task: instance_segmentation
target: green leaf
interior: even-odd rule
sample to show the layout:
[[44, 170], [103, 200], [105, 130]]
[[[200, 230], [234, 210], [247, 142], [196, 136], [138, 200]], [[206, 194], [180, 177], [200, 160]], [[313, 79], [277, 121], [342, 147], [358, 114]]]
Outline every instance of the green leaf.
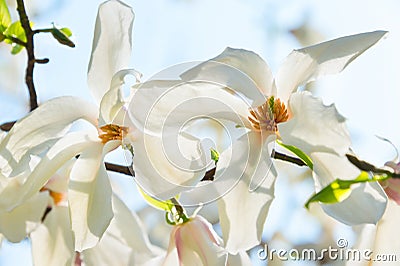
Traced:
[[219, 155], [218, 151], [217, 151], [214, 149], [209, 150], [211, 151], [211, 158], [215, 163], [216, 165], [219, 159]]
[[171, 200], [161, 201], [152, 197], [149, 195], [139, 187], [138, 188], [141, 195], [147, 203], [155, 208], [166, 211], [168, 211], [170, 212], [174, 206], [174, 205]]
[[322, 190], [315, 194], [306, 202], [305, 206], [308, 210], [310, 203], [315, 202], [319, 202], [329, 204], [337, 203], [342, 201], [346, 199], [351, 193], [351, 187], [353, 184], [369, 182], [382, 181], [390, 178], [390, 176], [384, 175], [376, 175], [371, 177], [367, 172], [363, 171], [356, 179], [352, 180], [343, 180], [337, 179], [324, 188]]
[[11, 18], [8, 7], [6, 1], [7, 0], [0, 0], [0, 32], [3, 33], [11, 23]]
[[11, 53], [14, 54], [18, 54], [25, 47], [15, 43], [11, 40], [8, 38], [12, 37], [18, 39], [23, 42], [26, 42], [27, 38], [26, 37], [25, 31], [22, 26], [20, 22], [21, 21], [16, 21], [9, 26], [4, 33], [6, 39], [5, 42], [11, 44], [12, 44], [12, 48]]
[[[4, 33], [5, 36], [8, 36], [16, 38], [24, 42], [26, 42], [27, 39], [26, 38], [25, 32], [20, 22], [21, 21], [16, 21], [9, 26]], [[8, 41], [11, 42], [13, 41]]]
[[63, 33], [68, 37], [71, 37], [72, 36], [72, 32], [69, 28], [63, 27], [65, 28], [58, 29]]
[[76, 45], [69, 39], [69, 35], [70, 37], [72, 33], [69, 29], [65, 28], [62, 28], [65, 30], [61, 30], [54, 27], [54, 28], [51, 29], [51, 33], [53, 36], [59, 43], [73, 48]]
[[285, 144], [282, 141], [278, 140], [277, 139], [277, 143], [283, 147], [290, 151], [300, 158], [312, 171], [313, 169], [313, 163], [310, 157], [301, 150], [298, 148], [294, 146]]

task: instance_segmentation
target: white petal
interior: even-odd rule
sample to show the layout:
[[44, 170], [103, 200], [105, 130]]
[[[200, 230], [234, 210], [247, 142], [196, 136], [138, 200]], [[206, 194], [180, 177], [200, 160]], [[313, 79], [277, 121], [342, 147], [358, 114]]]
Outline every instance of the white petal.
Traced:
[[0, 231], [9, 241], [14, 242], [19, 242], [23, 240], [29, 233], [39, 225], [46, 209], [49, 201], [49, 197], [48, 193], [38, 193], [28, 200], [24, 202], [20, 205], [9, 211], [3, 210], [0, 211]]
[[[387, 202], [387, 197], [380, 185], [375, 182], [369, 182], [367, 183], [359, 184], [353, 187], [350, 196], [342, 202], [333, 204], [321, 204], [326, 213], [339, 221], [348, 225], [356, 225], [364, 223], [371, 223], [376, 224], [382, 216], [386, 208]], [[356, 178], [361, 172], [348, 161], [346, 157], [342, 157], [329, 153], [312, 153], [311, 157], [314, 163], [314, 173], [313, 175], [316, 186], [316, 191], [318, 191], [336, 179], [350, 180]]]
[[58, 206], [54, 206], [47, 215], [43, 223], [30, 235], [32, 244], [32, 249], [33, 261], [35, 265], [71, 265], [71, 263], [75, 253], [74, 248], [73, 234], [71, 230], [69, 211], [67, 207]]
[[[400, 242], [397, 234], [398, 230], [398, 222], [400, 218], [399, 207], [395, 202], [389, 201], [387, 210], [382, 218], [382, 220], [378, 222], [377, 227], [373, 250], [375, 254], [397, 254], [393, 251], [398, 251], [400, 248]], [[386, 265], [397, 265], [399, 263], [394, 261], [390, 264], [388, 261]], [[377, 261], [372, 265], [376, 266], [383, 265]]]
[[189, 70], [180, 76], [182, 79], [187, 81], [194, 80], [202, 80], [215, 82], [219, 84], [224, 85], [234, 90], [243, 94], [250, 99], [254, 101], [254, 107], [263, 104], [266, 100], [264, 95], [269, 95], [273, 94], [272, 87], [273, 80], [271, 71], [265, 61], [257, 54], [253, 52], [241, 49], [235, 49], [227, 47], [223, 52], [223, 53]]
[[167, 133], [172, 129], [180, 128], [190, 121], [196, 119], [203, 119], [205, 118], [217, 120], [224, 119], [234, 122], [242, 126], [250, 126], [248, 120], [250, 104], [243, 98], [233, 95], [222, 86], [216, 84], [205, 82], [161, 81], [154, 80], [139, 85], [130, 103], [129, 110], [130, 117], [135, 125], [141, 130], [147, 133], [156, 134]]
[[278, 97], [285, 102], [293, 91], [297, 90], [298, 87], [318, 78], [324, 75], [340, 73], [344, 68], [365, 51], [381, 39], [387, 32], [383, 31], [375, 31], [373, 32], [363, 33], [344, 37], [325, 42], [293, 51], [286, 59], [277, 73], [275, 81], [278, 89]]
[[100, 5], [97, 16], [93, 41], [92, 50], [88, 72], [88, 84], [96, 101], [100, 102], [101, 99], [106, 92], [110, 88], [113, 75], [118, 71], [128, 66], [130, 59], [132, 47], [132, 30], [134, 14], [131, 8], [125, 4], [119, 1], [111, 0]]
[[113, 216], [111, 201], [112, 192], [111, 187], [103, 161], [104, 155], [108, 152], [107, 147], [100, 142], [95, 142], [80, 154], [80, 156], [71, 170], [68, 197], [71, 216], [72, 229], [75, 236], [75, 250], [80, 251], [95, 246], [108, 226]]
[[124, 105], [126, 101], [122, 96], [121, 87], [125, 82], [124, 81], [125, 76], [130, 75], [134, 76], [138, 83], [141, 74], [136, 71], [132, 69], [124, 70], [119, 71], [113, 76], [111, 84], [110, 89], [106, 92], [101, 100], [100, 107], [100, 112], [99, 125], [108, 124], [119, 124], [123, 121], [116, 121], [116, 118], [121, 111], [121, 109]]
[[348, 151], [351, 143], [349, 134], [345, 122], [345, 118], [339, 114], [334, 105], [326, 106], [323, 104], [321, 99], [313, 97], [309, 92], [299, 92], [291, 95], [289, 102], [289, 107], [293, 117], [286, 122], [278, 124], [279, 133], [284, 143], [296, 146], [308, 154], [315, 151], [319, 151], [334, 152], [343, 155]]
[[[142, 188], [150, 195], [159, 199], [165, 200], [175, 196], [181, 191], [191, 189], [204, 175], [207, 164], [202, 150], [197, 139], [190, 139], [184, 136], [160, 139], [160, 138], [148, 135], [138, 136], [133, 143], [135, 154], [133, 158], [133, 163], [136, 176], [135, 179]], [[164, 145], [170, 145], [171, 144], [174, 146], [166, 148]]]
[[130, 211], [122, 201], [114, 195], [113, 198], [113, 209], [115, 215], [108, 228], [98, 245], [91, 249], [85, 250], [83, 253], [86, 265], [144, 265], [154, 259], [161, 257], [163, 254], [162, 250], [154, 246], [150, 243], [142, 224], [136, 214]]
[[[271, 203], [274, 197], [274, 186], [276, 175], [268, 149], [268, 143], [263, 143], [257, 133], [252, 132], [238, 139], [233, 145], [232, 150], [221, 153], [217, 168], [215, 184], [218, 190], [225, 185], [225, 195], [220, 192], [222, 196], [219, 200], [218, 204], [220, 215], [220, 222], [226, 249], [233, 254], [250, 249], [260, 242], [264, 224]], [[229, 182], [232, 187], [226, 187]]]
[[237, 254], [238, 255], [233, 255], [229, 254], [227, 264], [227, 266], [251, 266], [252, 264], [251, 260], [249, 256], [245, 251], [242, 251]]
[[29, 159], [31, 154], [37, 154], [49, 147], [52, 141], [64, 135], [67, 128], [75, 121], [80, 119], [84, 119], [95, 125], [97, 122], [98, 112], [98, 108], [88, 102], [76, 97], [65, 96], [53, 99], [46, 102], [15, 124], [11, 130], [0, 144], [0, 168], [3, 171], [11, 170], [8, 168], [18, 169], [23, 168], [19, 171], [24, 171], [28, 166]]

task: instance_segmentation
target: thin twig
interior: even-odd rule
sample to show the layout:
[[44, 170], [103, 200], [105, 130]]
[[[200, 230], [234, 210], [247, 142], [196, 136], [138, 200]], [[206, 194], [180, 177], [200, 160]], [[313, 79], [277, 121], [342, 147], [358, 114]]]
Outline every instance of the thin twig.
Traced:
[[273, 151], [272, 153], [272, 157], [275, 159], [281, 160], [295, 164], [299, 166], [307, 166], [306, 163], [301, 160], [301, 159], [284, 154], [276, 151]]
[[33, 39], [34, 33], [30, 25], [30, 22], [27, 15], [24, 4], [24, 0], [17, 0], [17, 12], [18, 12], [22, 28], [24, 29], [27, 41], [25, 46], [26, 48], [28, 58], [25, 79], [28, 88], [30, 100], [30, 112], [38, 107], [37, 96], [34, 84], [33, 77], [33, 72], [36, 61], [34, 53], [34, 41]]

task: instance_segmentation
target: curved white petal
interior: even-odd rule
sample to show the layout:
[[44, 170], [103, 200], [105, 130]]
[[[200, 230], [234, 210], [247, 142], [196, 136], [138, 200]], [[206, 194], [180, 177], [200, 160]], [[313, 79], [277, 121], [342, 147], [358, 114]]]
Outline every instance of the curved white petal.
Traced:
[[154, 80], [139, 85], [129, 105], [129, 111], [130, 117], [137, 128], [146, 133], [159, 135], [167, 133], [177, 128], [179, 129], [191, 120], [196, 119], [207, 118], [216, 120], [223, 119], [235, 122], [239, 125], [250, 127], [247, 117], [250, 115], [248, 110], [250, 106], [246, 99], [234, 95], [227, 91], [224, 86], [206, 82], [198, 81], [194, 82], [176, 81], [167, 80], [163, 81]]
[[227, 47], [221, 54], [216, 57], [204, 62], [182, 74], [181, 78], [186, 81], [197, 80], [211, 81], [228, 87], [237, 92], [241, 93], [253, 101], [254, 101], [253, 105], [256, 106], [263, 104], [266, 100], [264, 95], [268, 96], [273, 93], [272, 88], [273, 79], [272, 74], [266, 62], [256, 53], [242, 49], [236, 49]]
[[21, 204], [9, 211], [5, 210], [0, 210], [0, 231], [5, 237], [7, 239], [12, 242], [19, 242], [23, 240], [29, 233], [39, 225], [47, 207], [49, 201], [49, 197], [48, 193], [38, 193]]
[[132, 29], [134, 17], [134, 13], [130, 7], [120, 1], [114, 0], [110, 0], [100, 5], [97, 16], [93, 41], [91, 56], [88, 69], [88, 83], [92, 93], [96, 101], [100, 102], [102, 97], [110, 87], [113, 75], [118, 71], [128, 66], [130, 59], [132, 47], [131, 38], [132, 40]]
[[143, 227], [141, 222], [135, 213], [131, 212], [125, 204], [114, 194], [112, 199], [113, 205], [114, 217], [104, 235], [98, 244], [93, 248], [83, 251], [84, 260], [86, 265], [139, 265], [137, 266], [145, 265], [150, 261], [154, 259], [159, 258], [165, 253], [162, 250], [152, 245], [149, 240]]
[[110, 124], [121, 124], [123, 121], [116, 121], [117, 116], [118, 116], [126, 101], [123, 97], [121, 90], [121, 86], [125, 83], [124, 79], [127, 75], [131, 75], [135, 77], [138, 83], [141, 75], [142, 74], [132, 69], [128, 69], [126, 70], [122, 70], [117, 72], [113, 77], [111, 83], [110, 89], [106, 92], [101, 100], [100, 107], [100, 112], [99, 125]]
[[350, 63], [365, 51], [381, 39], [387, 32], [383, 31], [375, 31], [343, 37], [293, 51], [286, 59], [280, 68], [276, 76], [275, 80], [278, 90], [278, 97], [285, 102], [293, 91], [297, 90], [298, 86], [303, 85], [324, 75], [339, 73]]
[[291, 95], [289, 102], [289, 107], [293, 117], [286, 122], [277, 124], [283, 143], [293, 145], [299, 148], [304, 152], [308, 154], [315, 151], [319, 151], [334, 152], [343, 156], [348, 150], [351, 143], [349, 134], [345, 122], [345, 118], [339, 114], [334, 105], [326, 106], [323, 104], [321, 99], [313, 97], [309, 92], [299, 92]]
[[53, 206], [51, 210], [47, 215], [43, 223], [30, 235], [32, 245], [33, 265], [71, 265], [75, 253], [74, 248], [73, 234], [71, 230], [69, 211], [67, 207], [59, 206]]
[[[225, 196], [221, 190], [219, 195], [222, 195], [218, 202], [220, 217], [220, 222], [226, 249], [233, 254], [250, 249], [260, 242], [264, 224], [271, 203], [274, 197], [274, 185], [276, 176], [276, 172], [273, 166], [268, 147], [268, 142], [262, 142], [258, 133], [251, 132], [237, 140], [233, 145], [231, 151], [227, 150], [221, 154], [218, 163], [215, 183], [215, 187], [219, 190], [225, 186]], [[230, 182], [233, 187], [226, 187]]]
[[113, 215], [111, 200], [112, 192], [111, 187], [103, 161], [105, 154], [116, 147], [109, 141], [106, 146], [99, 141], [93, 143], [87, 149], [82, 152], [71, 170], [68, 195], [68, 199], [70, 208], [72, 229], [75, 236], [75, 250], [80, 251], [95, 246], [109, 225]]
[[[366, 183], [358, 184], [352, 187], [352, 191], [349, 197], [340, 203], [330, 204], [321, 204], [326, 213], [339, 221], [348, 225], [356, 225], [364, 223], [371, 223], [376, 224], [382, 216], [386, 208], [387, 202], [387, 198], [383, 190], [379, 184], [375, 182], [370, 182]], [[311, 157], [314, 163], [314, 171], [313, 175], [316, 186], [316, 191], [318, 191], [336, 179], [350, 180], [356, 178], [361, 172], [348, 161], [346, 157], [342, 157], [329, 153], [316, 152], [311, 154]]]
[[27, 170], [30, 157], [31, 154], [38, 154], [48, 147], [58, 138], [64, 135], [68, 126], [75, 121], [80, 119], [84, 119], [95, 125], [97, 122], [98, 112], [98, 108], [86, 101], [76, 97], [66, 96], [50, 100], [44, 103], [24, 118], [17, 122], [0, 144], [0, 169], [4, 172], [10, 173], [12, 168], [15, 172], [22, 172]]
[[70, 133], [56, 142], [42, 158], [34, 170], [30, 173], [25, 182], [21, 182], [19, 178], [16, 177], [11, 179], [6, 187], [0, 192], [0, 204], [1, 208], [10, 210], [17, 206], [37, 193], [59, 169], [78, 154], [84, 150], [94, 142], [98, 141], [97, 135], [95, 136], [95, 140], [91, 139], [91, 135], [86, 132], [73, 132], [75, 133]]
[[[140, 186], [150, 195], [159, 199], [165, 200], [173, 197], [183, 190], [191, 189], [204, 175], [207, 164], [202, 147], [199, 147], [199, 141], [193, 138], [189, 138], [183, 135], [178, 138], [173, 137], [171, 138], [166, 137], [162, 139], [148, 135], [139, 135], [133, 143], [135, 154], [133, 158], [133, 164], [135, 172], [135, 179]], [[171, 147], [166, 147], [163, 145], [174, 145]]]

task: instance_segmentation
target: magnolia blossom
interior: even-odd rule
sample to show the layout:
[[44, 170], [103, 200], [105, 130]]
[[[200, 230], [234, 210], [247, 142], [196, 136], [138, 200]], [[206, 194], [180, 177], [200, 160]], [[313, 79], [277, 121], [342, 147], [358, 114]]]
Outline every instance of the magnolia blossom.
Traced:
[[[153, 160], [151, 152], [147, 157], [138, 157], [136, 168], [140, 167], [142, 160], [147, 160], [146, 168], [151, 170], [141, 172], [137, 180], [150, 194], [160, 198], [167, 198], [178, 192], [194, 189], [208, 163], [193, 159], [198, 157], [182, 156], [188, 161], [184, 164], [175, 163], [174, 159], [180, 155], [179, 151], [180, 145], [168, 146], [168, 140], [179, 139], [186, 122], [196, 118], [203, 117], [224, 121], [228, 120], [246, 129], [244, 134], [237, 138], [231, 139], [231, 145], [221, 153], [216, 169], [214, 181], [197, 185], [196, 189], [203, 192], [195, 194], [204, 196], [203, 203], [218, 199], [221, 226], [227, 250], [233, 253], [250, 248], [259, 243], [267, 213], [274, 196], [274, 183], [276, 175], [270, 156], [276, 136], [281, 139], [284, 143], [297, 146], [308, 154], [315, 152], [326, 152], [342, 156], [349, 150], [350, 142], [349, 135], [344, 124], [344, 118], [339, 114], [334, 106], [325, 106], [322, 101], [305, 92], [297, 92], [298, 87], [321, 76], [340, 72], [353, 60], [383, 37], [386, 32], [378, 31], [345, 37], [294, 51], [287, 57], [274, 79], [268, 66], [258, 55], [250, 51], [228, 48], [220, 55], [196, 66], [183, 73], [180, 80], [160, 80], [156, 77], [140, 85], [131, 102], [132, 106], [140, 103], [143, 108], [130, 110], [130, 115], [136, 126], [151, 135], [160, 136], [164, 140], [162, 154], [157, 154], [156, 158], [162, 156], [170, 158], [170, 168], [189, 172], [187, 167], [192, 161], [199, 171], [193, 171], [182, 180], [177, 180], [177, 176], [163, 175], [154, 175], [152, 170], [157, 170], [157, 160]], [[375, 200], [375, 194], [381, 194], [380, 186], [375, 186], [364, 195], [353, 195], [362, 205], [371, 206], [367, 199]], [[149, 151], [152, 144], [151, 140], [143, 142], [144, 151]], [[385, 202], [379, 198], [376, 207], [384, 209]], [[366, 219], [354, 217], [354, 223], [366, 222]], [[347, 206], [344, 212], [353, 213]], [[378, 211], [375, 218], [380, 216], [382, 212]], [[196, 204], [190, 201], [183, 204]], [[175, 185], [176, 189], [169, 189]]]
[[[70, 214], [71, 226], [74, 236], [74, 247], [78, 252], [95, 246], [109, 225], [113, 216], [112, 203], [112, 191], [103, 160], [105, 155], [121, 145], [123, 136], [129, 133], [127, 128], [118, 123], [123, 115], [122, 107], [124, 102], [120, 88], [126, 74], [138, 75], [135, 71], [122, 70], [129, 62], [131, 47], [131, 31], [134, 15], [131, 9], [120, 1], [112, 0], [100, 5], [96, 23], [92, 54], [88, 74], [89, 84], [97, 101], [102, 97], [99, 107], [75, 97], [61, 97], [46, 102], [23, 119], [17, 122], [0, 144], [0, 169], [7, 178], [2, 182], [1, 199], [0, 204], [5, 213], [12, 214], [30, 203], [41, 204], [37, 209], [39, 213], [47, 200], [39, 199], [41, 190], [58, 169], [75, 157], [79, 156], [73, 164], [69, 178], [68, 206]], [[79, 119], [83, 119], [89, 122], [89, 129], [70, 133], [66, 133], [71, 124]], [[19, 242], [30, 230], [24, 228], [23, 235], [19, 229], [19, 236], [10, 240]], [[31, 156], [40, 156], [39, 162], [32, 164]], [[28, 210], [33, 210], [32, 205]], [[38, 220], [36, 215], [34, 221]]]
[[164, 251], [150, 244], [142, 225], [136, 214], [131, 212], [119, 198], [115, 195], [112, 196], [112, 203], [114, 216], [110, 224], [103, 235], [100, 241], [95, 247], [84, 250], [76, 253], [74, 243], [74, 235], [71, 229], [71, 217], [68, 208], [68, 187], [69, 177], [73, 161], [65, 166], [54, 176], [49, 181], [42, 190], [50, 193], [52, 199], [49, 203], [49, 211], [45, 216], [41, 225], [30, 234], [32, 245], [33, 260], [35, 265], [71, 265], [71, 261], [78, 265], [99, 265], [103, 264], [128, 265], [152, 265], [151, 261], [164, 256]]
[[224, 249], [222, 240], [216, 233], [209, 222], [201, 216], [195, 215], [194, 217], [190, 217], [188, 221], [174, 226], [170, 234], [170, 240], [165, 259], [162, 265], [211, 265], [231, 266], [238, 265], [251, 265], [250, 259], [244, 251], [235, 256], [231, 255]]

